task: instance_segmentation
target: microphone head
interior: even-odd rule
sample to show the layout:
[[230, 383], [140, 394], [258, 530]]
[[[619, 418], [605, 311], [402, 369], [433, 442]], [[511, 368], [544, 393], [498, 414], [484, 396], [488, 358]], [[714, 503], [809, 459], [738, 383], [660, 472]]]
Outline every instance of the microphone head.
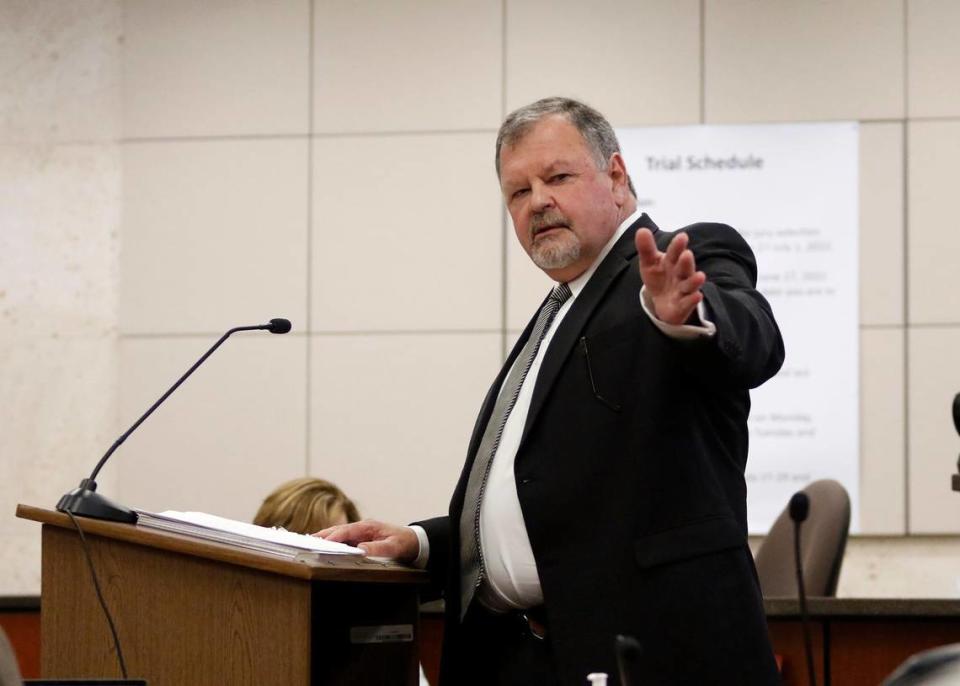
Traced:
[[795, 522], [799, 523], [805, 521], [808, 516], [810, 504], [808, 495], [802, 491], [794, 494], [789, 503], [789, 514], [791, 519]]
[[634, 662], [640, 658], [642, 654], [642, 647], [638, 640], [631, 636], [619, 634], [615, 637], [615, 646], [617, 655], [630, 661]]
[[292, 325], [289, 320], [281, 318], [275, 318], [270, 320], [268, 330], [270, 333], [277, 334], [285, 334], [291, 331]]
[[960, 392], [954, 398], [952, 406], [952, 413], [954, 425], [959, 435], [960, 433]]

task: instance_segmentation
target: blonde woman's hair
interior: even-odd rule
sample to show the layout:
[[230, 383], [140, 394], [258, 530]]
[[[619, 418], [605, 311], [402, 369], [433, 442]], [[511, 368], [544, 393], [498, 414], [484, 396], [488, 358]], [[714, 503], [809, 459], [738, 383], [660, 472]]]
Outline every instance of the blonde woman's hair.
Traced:
[[333, 483], [319, 478], [303, 477], [284, 483], [267, 496], [254, 518], [254, 524], [262, 526], [279, 526], [290, 531], [307, 534], [313, 533], [332, 525], [344, 515], [349, 524], [360, 520], [359, 512], [353, 502]]

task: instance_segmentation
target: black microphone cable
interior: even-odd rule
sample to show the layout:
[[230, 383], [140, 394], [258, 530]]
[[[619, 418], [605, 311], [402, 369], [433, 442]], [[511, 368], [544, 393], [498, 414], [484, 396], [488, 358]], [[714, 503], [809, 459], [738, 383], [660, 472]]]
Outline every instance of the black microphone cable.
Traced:
[[93, 583], [97, 598], [105, 616], [109, 626], [123, 679], [128, 679], [128, 675], [126, 666], [118, 635], [114, 621], [103, 596], [101, 589], [84, 534], [76, 518], [73, 513], [68, 510], [64, 512], [70, 517], [80, 537], [82, 550], [85, 556]]
[[794, 523], [794, 551], [799, 600], [809, 683], [813, 686], [818, 686], [814, 669], [813, 654], [808, 618], [800, 542], [801, 523], [807, 518], [809, 511], [809, 497], [803, 491], [794, 494], [789, 503], [789, 514]]

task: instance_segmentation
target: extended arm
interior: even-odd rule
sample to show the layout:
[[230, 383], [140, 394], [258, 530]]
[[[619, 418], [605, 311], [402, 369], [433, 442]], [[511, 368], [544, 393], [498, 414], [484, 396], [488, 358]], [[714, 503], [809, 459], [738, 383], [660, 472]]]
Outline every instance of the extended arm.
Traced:
[[753, 253], [740, 235], [730, 227], [722, 224], [698, 224], [678, 233], [665, 245], [668, 234], [658, 243], [649, 231], [641, 228], [636, 237], [641, 278], [653, 301], [657, 317], [671, 324], [681, 324], [691, 318], [701, 300], [705, 303], [708, 317], [716, 326], [716, 335], [689, 345], [688, 359], [696, 374], [706, 379], [743, 388], [754, 388], [770, 378], [779, 370], [784, 358], [783, 342], [769, 304], [756, 289], [757, 269]]

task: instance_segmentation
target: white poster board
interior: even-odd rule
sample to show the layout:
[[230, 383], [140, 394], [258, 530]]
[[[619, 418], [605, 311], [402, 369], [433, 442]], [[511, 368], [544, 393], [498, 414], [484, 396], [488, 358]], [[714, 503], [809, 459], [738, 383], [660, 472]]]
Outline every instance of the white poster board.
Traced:
[[792, 494], [814, 479], [831, 478], [841, 482], [850, 493], [852, 510], [851, 531], [858, 531], [859, 475], [858, 142], [858, 124], [835, 123], [625, 128], [617, 131], [641, 206], [662, 229], [673, 230], [698, 221], [722, 222], [736, 227], [755, 251], [759, 268], [758, 289], [769, 299], [785, 340], [786, 362], [775, 378], [751, 393], [754, 405], [750, 417], [750, 450], [747, 468], [749, 532], [765, 534]]

